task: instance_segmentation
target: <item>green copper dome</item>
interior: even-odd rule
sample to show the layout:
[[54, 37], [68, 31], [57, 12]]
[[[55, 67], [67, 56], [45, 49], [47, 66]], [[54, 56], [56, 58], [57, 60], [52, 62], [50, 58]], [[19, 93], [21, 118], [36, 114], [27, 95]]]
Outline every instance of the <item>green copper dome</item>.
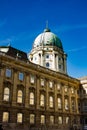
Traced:
[[51, 30], [47, 28], [43, 30], [45, 31], [44, 32], [38, 35], [34, 41], [33, 47], [36, 48], [34, 47], [43, 46], [55, 46], [63, 50], [62, 44], [61, 40], [56, 36], [58, 35], [56, 35], [50, 31]]

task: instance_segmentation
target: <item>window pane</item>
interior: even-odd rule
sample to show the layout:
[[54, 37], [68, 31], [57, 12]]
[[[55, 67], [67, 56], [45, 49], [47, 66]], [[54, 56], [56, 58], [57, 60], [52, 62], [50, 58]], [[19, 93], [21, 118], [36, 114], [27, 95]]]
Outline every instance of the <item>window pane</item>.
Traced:
[[9, 113], [7, 112], [3, 112], [3, 122], [8, 122], [9, 118]]
[[69, 122], [69, 117], [66, 117], [66, 124], [70, 123]]
[[41, 124], [45, 124], [45, 116], [43, 115], [41, 115]]
[[18, 113], [17, 116], [17, 123], [22, 123], [22, 122], [23, 118], [22, 120], [23, 116], [22, 113]]
[[30, 75], [30, 83], [34, 83], [34, 79], [35, 81], [34, 77], [35, 79], [34, 75]]
[[52, 88], [53, 86], [53, 82], [50, 81], [49, 83], [49, 87]]
[[61, 98], [58, 98], [58, 109], [61, 109], [62, 107], [62, 105]]
[[58, 124], [62, 124], [62, 117], [60, 115], [58, 118]]
[[46, 64], [47, 69], [48, 68], [49, 68], [50, 65], [48, 61]]
[[19, 73], [19, 80], [23, 81], [24, 77], [24, 74], [20, 72]]
[[30, 123], [33, 124], [35, 123], [35, 115], [34, 114], [30, 114]]
[[6, 69], [6, 77], [11, 77], [11, 69]]
[[53, 97], [51, 95], [49, 98], [49, 105], [52, 109], [53, 107]]
[[41, 79], [41, 86], [44, 86], [44, 79]]
[[65, 99], [65, 110], [68, 110], [69, 108], [68, 99]]
[[7, 88], [4, 88], [4, 96], [3, 100], [5, 101], [9, 101], [10, 92], [9, 88], [5, 87]]
[[44, 95], [42, 93], [40, 96], [40, 106], [44, 106]]
[[50, 116], [50, 123], [53, 124], [54, 124], [54, 116]]
[[34, 105], [34, 93], [32, 91], [30, 94], [30, 105]]
[[72, 107], [72, 111], [76, 110], [75, 109], [75, 100], [73, 98], [71, 101]]
[[23, 101], [23, 94], [22, 90], [18, 90], [17, 102], [20, 103], [24, 102]]

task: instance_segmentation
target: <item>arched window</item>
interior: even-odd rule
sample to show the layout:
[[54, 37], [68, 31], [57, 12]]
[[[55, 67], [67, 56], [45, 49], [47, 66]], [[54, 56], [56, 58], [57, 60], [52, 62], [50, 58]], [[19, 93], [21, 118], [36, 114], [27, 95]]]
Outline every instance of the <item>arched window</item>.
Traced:
[[30, 92], [30, 105], [34, 105], [34, 93], [32, 92]]
[[17, 123], [22, 123], [23, 121], [23, 114], [21, 113], [17, 113]]
[[41, 94], [40, 97], [40, 106], [42, 106], [43, 107], [45, 102], [45, 98], [43, 94]]
[[47, 68], [51, 67], [50, 66], [49, 62], [47, 62], [46, 65]]
[[23, 94], [22, 90], [18, 90], [17, 97], [17, 103], [23, 103]]
[[2, 121], [4, 122], [8, 122], [9, 120], [9, 113], [7, 112], [3, 112], [3, 117]]
[[67, 98], [65, 98], [65, 110], [68, 110], [69, 108], [69, 103]]
[[4, 93], [3, 100], [5, 101], [9, 101], [10, 95], [10, 89], [7, 87], [4, 88]]
[[49, 107], [53, 108], [53, 96], [50, 96], [49, 99]]
[[61, 99], [62, 98], [58, 97], [58, 109], [61, 109], [62, 108], [62, 104]]
[[75, 111], [75, 99], [71, 99], [72, 111]]

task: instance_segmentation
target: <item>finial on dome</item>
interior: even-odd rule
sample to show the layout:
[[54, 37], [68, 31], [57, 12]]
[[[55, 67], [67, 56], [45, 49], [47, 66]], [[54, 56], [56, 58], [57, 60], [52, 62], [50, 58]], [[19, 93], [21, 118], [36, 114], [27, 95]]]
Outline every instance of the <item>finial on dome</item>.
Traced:
[[46, 22], [46, 29], [44, 29], [44, 32], [50, 32], [50, 29], [48, 27], [48, 19]]

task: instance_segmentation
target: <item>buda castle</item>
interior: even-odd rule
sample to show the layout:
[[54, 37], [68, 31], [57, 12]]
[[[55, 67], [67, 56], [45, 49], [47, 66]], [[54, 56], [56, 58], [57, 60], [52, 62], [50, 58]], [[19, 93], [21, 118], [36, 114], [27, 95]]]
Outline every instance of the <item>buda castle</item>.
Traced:
[[49, 28], [45, 28], [43, 32], [36, 37], [32, 46], [32, 49], [28, 54], [11, 46], [0, 46], [0, 128], [2, 127], [3, 130], [87, 130], [87, 77], [82, 77], [78, 79], [75, 78], [68, 75], [67, 70], [67, 55], [64, 51], [62, 43], [58, 36], [53, 33]]

